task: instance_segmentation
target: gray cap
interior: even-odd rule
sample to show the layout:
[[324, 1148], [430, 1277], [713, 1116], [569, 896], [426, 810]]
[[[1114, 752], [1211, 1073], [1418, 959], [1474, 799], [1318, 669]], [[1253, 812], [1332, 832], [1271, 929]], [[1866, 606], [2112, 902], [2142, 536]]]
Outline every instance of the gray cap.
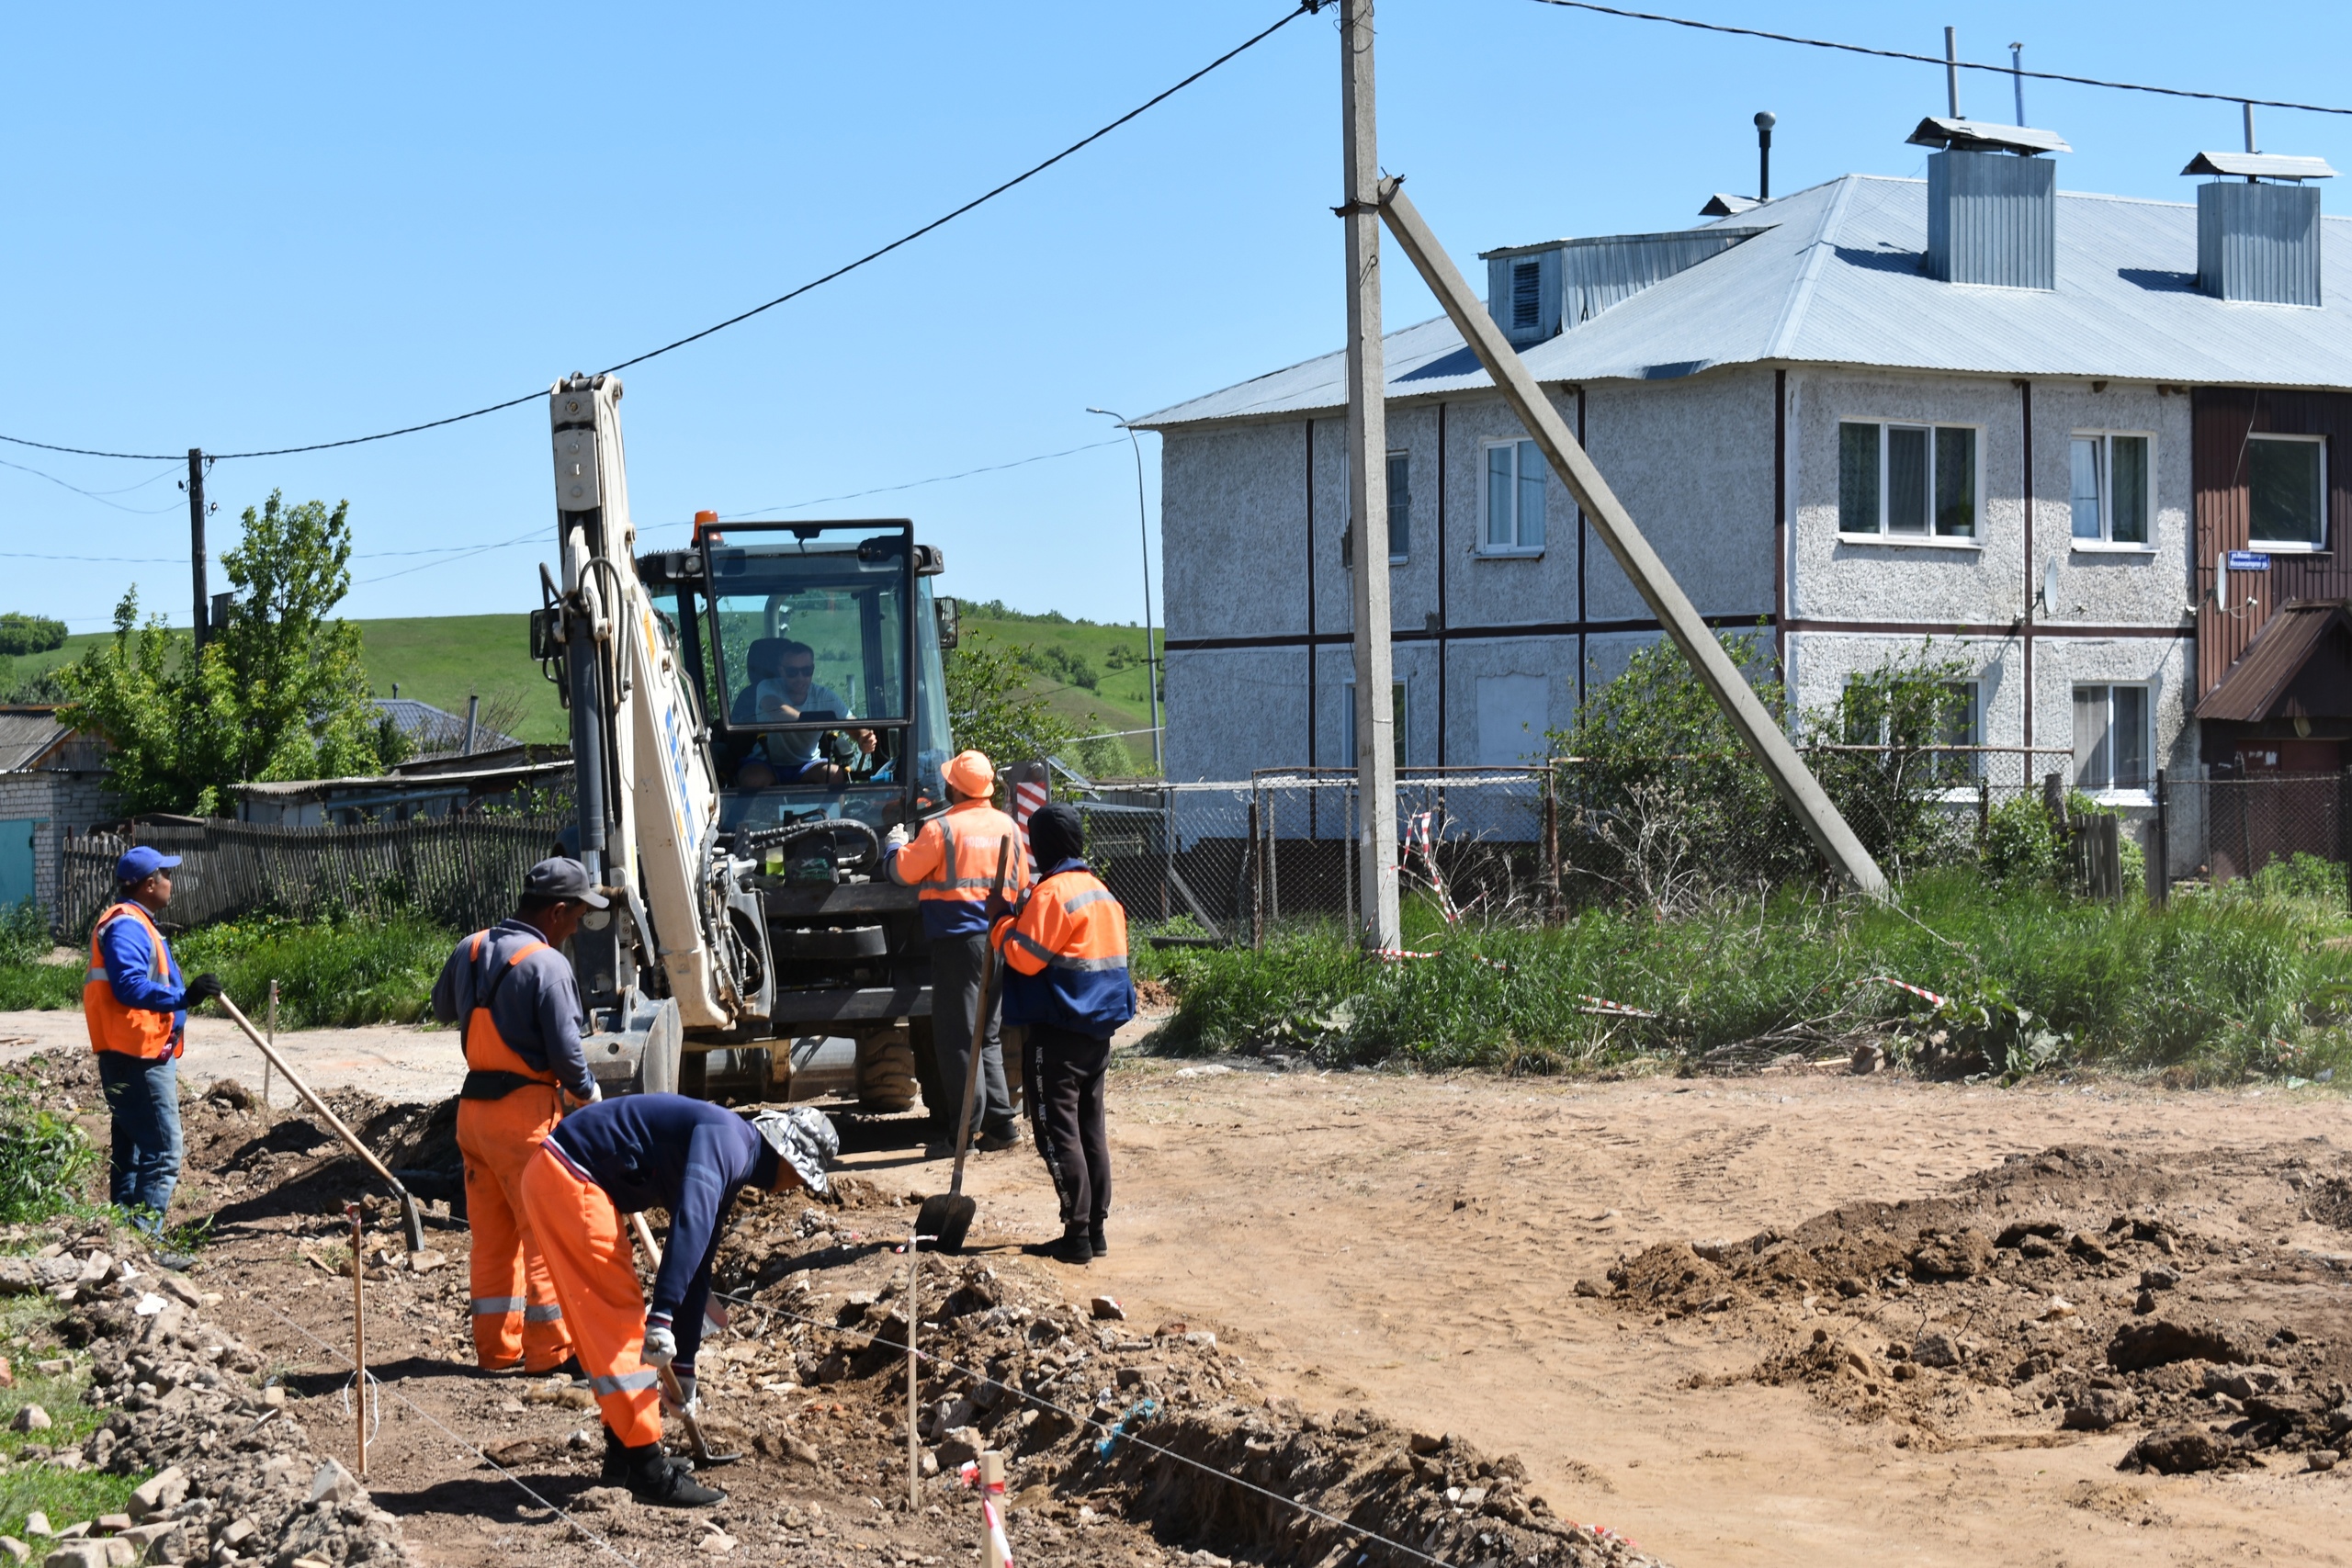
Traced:
[[598, 891], [582, 863], [567, 857], [559, 856], [544, 860], [532, 866], [526, 875], [523, 892], [529, 897], [581, 901], [594, 908], [607, 908], [610, 900]]
[[839, 1152], [839, 1135], [830, 1119], [812, 1106], [797, 1106], [782, 1111], [763, 1111], [752, 1118], [754, 1127], [809, 1190], [822, 1197], [830, 1191], [825, 1163]]

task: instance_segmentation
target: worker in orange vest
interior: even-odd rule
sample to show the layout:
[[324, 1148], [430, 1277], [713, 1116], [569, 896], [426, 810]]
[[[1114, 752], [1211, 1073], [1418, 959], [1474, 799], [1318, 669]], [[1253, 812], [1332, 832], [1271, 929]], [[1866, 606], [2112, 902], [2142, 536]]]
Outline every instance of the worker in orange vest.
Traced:
[[179, 1174], [183, 1152], [175, 1065], [184, 1049], [187, 1007], [222, 993], [220, 982], [208, 972], [185, 984], [175, 958], [153, 918], [172, 900], [172, 871], [182, 859], [137, 845], [121, 854], [116, 865], [117, 901], [100, 914], [92, 931], [83, 992], [85, 1021], [111, 1119], [109, 1200], [138, 1216], [141, 1228], [158, 1235]]
[[1024, 1088], [1036, 1143], [1058, 1197], [1063, 1236], [1025, 1250], [1080, 1266], [1107, 1252], [1104, 1229], [1112, 1196], [1104, 1089], [1111, 1036], [1136, 1013], [1124, 908], [1083, 860], [1083, 822], [1074, 807], [1054, 803], [1031, 815], [1028, 835], [1039, 866], [1039, 879], [1013, 912], [996, 921], [991, 935], [1006, 968], [1004, 1017], [1025, 1031]]
[[952, 1146], [957, 1137], [955, 1118], [966, 1079], [976, 1017], [987, 1016], [981, 1073], [970, 1130], [982, 1151], [1011, 1148], [1020, 1141], [1004, 1072], [1000, 1021], [1001, 987], [981, 995], [989, 922], [1003, 908], [991, 903], [1001, 847], [1012, 845], [1005, 897], [1015, 900], [1030, 884], [1027, 852], [1013, 819], [992, 805], [996, 775], [989, 757], [977, 750], [965, 750], [947, 762], [942, 777], [951, 805], [911, 835], [904, 823], [890, 829], [883, 863], [893, 882], [915, 887], [933, 960], [933, 1042], [940, 1088], [947, 1104], [930, 1107], [934, 1144]]
[[519, 1182], [529, 1159], [559, 1122], [566, 1102], [589, 1103], [602, 1098], [581, 1043], [582, 1008], [571, 966], [560, 951], [588, 912], [610, 904], [577, 860], [554, 856], [531, 867], [514, 916], [458, 944], [431, 993], [435, 1018], [459, 1026], [467, 1068], [457, 1114], [457, 1140], [463, 1157], [470, 1254], [471, 1324], [478, 1361], [485, 1370], [548, 1373], [572, 1360], [573, 1345], [543, 1255], [525, 1218]]

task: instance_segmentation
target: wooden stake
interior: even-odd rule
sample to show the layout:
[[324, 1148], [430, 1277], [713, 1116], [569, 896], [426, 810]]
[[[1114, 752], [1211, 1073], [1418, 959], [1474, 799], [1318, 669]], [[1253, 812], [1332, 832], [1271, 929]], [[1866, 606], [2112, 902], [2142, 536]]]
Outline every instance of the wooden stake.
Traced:
[[[267, 1040], [274, 1049], [276, 1042], [276, 1033], [279, 996], [279, 983], [274, 978], [270, 983], [267, 1003], [266, 1029]], [[269, 1057], [265, 1055], [265, 1075], [261, 1099], [266, 1121], [270, 1120], [273, 1068]]]
[[356, 1202], [345, 1205], [350, 1221], [354, 1292], [354, 1349], [356, 1431], [357, 1475], [363, 1480], [368, 1476], [368, 1382], [364, 1327], [364, 1265], [362, 1255], [364, 1241], [364, 1223], [360, 1206]]
[[910, 1512], [920, 1511], [919, 1382], [916, 1345], [919, 1307], [918, 1296], [920, 1262], [918, 1226], [910, 1224], [908, 1251], [910, 1268], [906, 1304], [908, 1321], [907, 1423], [907, 1457]]
[[[1009, 1553], [1009, 1534], [1004, 1515], [1005, 1482], [1003, 1454], [989, 1450], [978, 1455], [978, 1481], [984, 1505], [984, 1525], [982, 1545], [982, 1568], [1012, 1568]], [[993, 1518], [987, 1517], [993, 1509]]]

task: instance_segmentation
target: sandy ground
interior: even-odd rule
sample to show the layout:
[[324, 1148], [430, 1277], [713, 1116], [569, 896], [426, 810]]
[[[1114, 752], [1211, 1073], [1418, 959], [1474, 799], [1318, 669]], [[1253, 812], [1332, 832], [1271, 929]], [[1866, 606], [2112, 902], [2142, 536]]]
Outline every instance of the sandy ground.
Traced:
[[[452, 1033], [404, 1025], [375, 1025], [356, 1028], [281, 1032], [276, 1044], [290, 1064], [321, 1091], [342, 1087], [360, 1087], [390, 1100], [421, 1100], [454, 1095], [465, 1071], [458, 1044]], [[234, 1023], [207, 1009], [190, 1019], [187, 1051], [179, 1065], [183, 1082], [199, 1089], [220, 1077], [234, 1077], [259, 1091], [264, 1060]], [[0, 1067], [47, 1049], [88, 1050], [88, 1033], [78, 1010], [0, 1011]], [[280, 1079], [273, 1087], [271, 1102], [280, 1109], [296, 1103], [295, 1094]]]
[[[2157, 1156], [2309, 1141], [2316, 1163], [2332, 1164], [2342, 1149], [2343, 1101], [2332, 1096], [2052, 1087], [2007, 1090], [1840, 1076], [1582, 1084], [1227, 1071], [1130, 1058], [1112, 1091], [1118, 1187], [1110, 1255], [1085, 1272], [1085, 1289], [1111, 1288], [1137, 1318], [1181, 1317], [1255, 1348], [1257, 1371], [1314, 1408], [1356, 1403], [1523, 1458], [1539, 1490], [1567, 1517], [1607, 1523], [1676, 1564], [2147, 1564], [2251, 1557], [2316, 1563], [2351, 1562], [2352, 1484], [2281, 1469], [2221, 1477], [2119, 1475], [2115, 1465], [2138, 1432], [2058, 1435], [2055, 1422], [1988, 1408], [1970, 1448], [1932, 1453], [1898, 1450], [1894, 1426], [1845, 1420], [1797, 1387], [1685, 1385], [1753, 1366], [1764, 1341], [1696, 1318], [1662, 1326], [1572, 1290], [1650, 1242], [1749, 1235], [1856, 1200], [1928, 1197], [2011, 1155], [2087, 1142]], [[977, 1168], [984, 1216], [1035, 1235], [1052, 1230], [1051, 1194], [1026, 1159]], [[2307, 1222], [2262, 1242], [2340, 1257], [2352, 1238]]]

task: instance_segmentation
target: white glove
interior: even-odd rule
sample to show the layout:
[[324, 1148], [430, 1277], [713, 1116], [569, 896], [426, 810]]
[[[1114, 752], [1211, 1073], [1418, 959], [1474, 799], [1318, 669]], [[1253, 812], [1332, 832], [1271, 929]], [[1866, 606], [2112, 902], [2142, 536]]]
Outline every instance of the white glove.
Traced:
[[640, 1352], [640, 1360], [647, 1365], [656, 1367], [667, 1366], [673, 1361], [677, 1352], [677, 1345], [673, 1332], [670, 1325], [649, 1322], [645, 1329]]
[[667, 1388], [661, 1390], [660, 1404], [665, 1413], [675, 1415], [699, 1415], [699, 1408], [695, 1377], [686, 1374], [676, 1379], [684, 1400], [683, 1405], [673, 1400]]
[[910, 841], [911, 836], [909, 829], [903, 822], [893, 826], [885, 837], [886, 849], [893, 852], [902, 849]]

